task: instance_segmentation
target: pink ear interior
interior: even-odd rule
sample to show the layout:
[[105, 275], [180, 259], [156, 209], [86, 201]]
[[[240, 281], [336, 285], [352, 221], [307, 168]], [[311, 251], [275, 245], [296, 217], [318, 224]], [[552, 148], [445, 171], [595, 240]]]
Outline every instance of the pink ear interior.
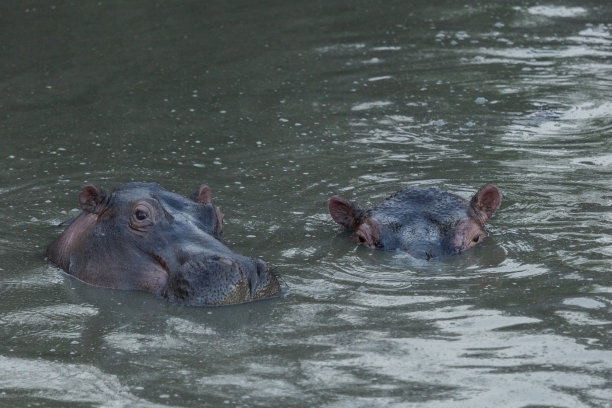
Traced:
[[104, 197], [104, 192], [91, 183], [88, 183], [83, 186], [81, 191], [79, 194], [79, 201], [81, 206], [83, 210], [91, 213], [95, 212], [97, 206], [103, 201]]
[[216, 217], [217, 215], [216, 227], [218, 232], [221, 233], [223, 232], [223, 223], [224, 215], [222, 211], [220, 209], [216, 208], [215, 207]]
[[204, 184], [200, 186], [198, 193], [197, 201], [198, 203], [207, 204], [212, 203], [212, 193], [210, 187]]
[[501, 195], [497, 187], [493, 184], [486, 184], [485, 186], [481, 187], [471, 200], [471, 206], [480, 216], [486, 222], [497, 210], [501, 204]]
[[332, 196], [329, 201], [329, 211], [334, 221], [348, 228], [354, 229], [357, 224], [357, 213], [358, 207], [352, 202], [342, 197], [338, 196]]

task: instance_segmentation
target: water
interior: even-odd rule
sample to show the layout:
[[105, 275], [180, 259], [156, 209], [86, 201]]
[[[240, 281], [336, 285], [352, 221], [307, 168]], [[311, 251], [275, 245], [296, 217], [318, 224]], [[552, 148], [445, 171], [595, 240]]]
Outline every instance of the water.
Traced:
[[[211, 406], [263, 407], [544, 406], [612, 406], [612, 286], [609, 279], [612, 254], [612, 8], [604, 2], [389, 2], [200, 2], [31, 2], [0, 5], [0, 98], [2, 157], [0, 164], [0, 406]], [[223, 308], [177, 308], [149, 294], [98, 289], [77, 282], [44, 261], [44, 248], [60, 233], [56, 225], [76, 213], [78, 188], [88, 180], [107, 190], [127, 181], [155, 181], [176, 193], [191, 194], [203, 181], [211, 186], [216, 202], [226, 214], [225, 237], [236, 252], [264, 259], [277, 267], [287, 293], [279, 299]], [[408, 185], [438, 186], [467, 198], [486, 182], [495, 182], [503, 192], [503, 205], [490, 223], [490, 239], [465, 255], [442, 261], [420, 262], [403, 255], [357, 248], [326, 213], [327, 197], [338, 193], [367, 206]]]

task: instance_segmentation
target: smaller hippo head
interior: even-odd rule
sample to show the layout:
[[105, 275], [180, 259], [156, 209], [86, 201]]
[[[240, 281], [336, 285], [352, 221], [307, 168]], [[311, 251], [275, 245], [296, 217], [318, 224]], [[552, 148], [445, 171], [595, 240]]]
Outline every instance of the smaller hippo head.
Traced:
[[107, 194], [92, 184], [84, 185], [78, 197], [83, 212], [68, 223], [68, 227], [47, 250], [49, 260], [80, 280], [102, 287], [153, 292], [175, 302], [191, 305], [212, 305], [238, 303], [277, 295], [281, 292], [278, 280], [263, 261], [251, 259], [233, 252], [225, 245], [222, 236], [223, 214], [212, 203], [210, 187], [204, 185], [189, 199], [166, 190], [154, 183], [128, 183]]
[[387, 250], [403, 250], [418, 258], [431, 259], [429, 258], [458, 254], [480, 243], [488, 235], [483, 226], [501, 205], [501, 194], [494, 184], [486, 184], [468, 201], [460, 197], [437, 188], [423, 188], [411, 187], [399, 192], [372, 208], [362, 209], [352, 202], [342, 197], [334, 196], [329, 199], [329, 211], [334, 221], [353, 231], [353, 236], [356, 242], [366, 247]]

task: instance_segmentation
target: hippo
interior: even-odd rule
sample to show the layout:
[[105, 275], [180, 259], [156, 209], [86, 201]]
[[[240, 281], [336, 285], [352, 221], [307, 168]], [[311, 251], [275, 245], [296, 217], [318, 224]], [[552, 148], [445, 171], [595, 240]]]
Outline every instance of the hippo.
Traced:
[[332, 196], [329, 201], [329, 211], [334, 221], [353, 231], [353, 237], [358, 244], [375, 249], [405, 251], [414, 257], [429, 260], [433, 258], [459, 254], [483, 241], [488, 235], [484, 228], [485, 224], [501, 205], [501, 194], [494, 184], [486, 184], [476, 192], [470, 201], [435, 187], [426, 188], [410, 187], [398, 192], [372, 208], [362, 209], [352, 202], [340, 196]]
[[222, 233], [223, 213], [212, 204], [211, 189], [205, 184], [189, 199], [166, 190], [157, 184], [132, 182], [118, 187], [109, 194], [91, 184], [84, 184], [78, 197], [82, 211], [77, 217], [66, 223], [67, 228], [47, 249], [47, 259], [69, 274], [87, 283], [108, 288], [151, 292], [176, 303], [197, 306], [233, 304], [277, 296], [282, 291], [278, 279], [263, 261], [249, 258], [235, 253], [225, 244]]

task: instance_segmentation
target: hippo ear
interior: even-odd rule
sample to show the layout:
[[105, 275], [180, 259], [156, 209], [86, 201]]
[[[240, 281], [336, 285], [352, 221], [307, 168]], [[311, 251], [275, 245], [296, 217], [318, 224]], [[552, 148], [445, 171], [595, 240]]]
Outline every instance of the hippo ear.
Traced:
[[359, 207], [352, 202], [340, 196], [332, 196], [329, 201], [329, 211], [334, 221], [350, 229], [354, 229], [360, 224], [362, 211]]
[[210, 187], [204, 184], [202, 184], [196, 194], [194, 194], [194, 201], [195, 201], [202, 204], [208, 204], [212, 203], [212, 193]]
[[88, 183], [83, 186], [81, 191], [79, 194], [79, 201], [82, 208], [85, 212], [95, 213], [98, 206], [105, 198], [105, 194], [103, 190], [99, 189], [94, 185], [90, 183]]
[[470, 206], [475, 213], [477, 217], [481, 220], [483, 224], [494, 214], [501, 204], [501, 195], [497, 187], [492, 184], [486, 184], [478, 190], [478, 192], [471, 198]]

